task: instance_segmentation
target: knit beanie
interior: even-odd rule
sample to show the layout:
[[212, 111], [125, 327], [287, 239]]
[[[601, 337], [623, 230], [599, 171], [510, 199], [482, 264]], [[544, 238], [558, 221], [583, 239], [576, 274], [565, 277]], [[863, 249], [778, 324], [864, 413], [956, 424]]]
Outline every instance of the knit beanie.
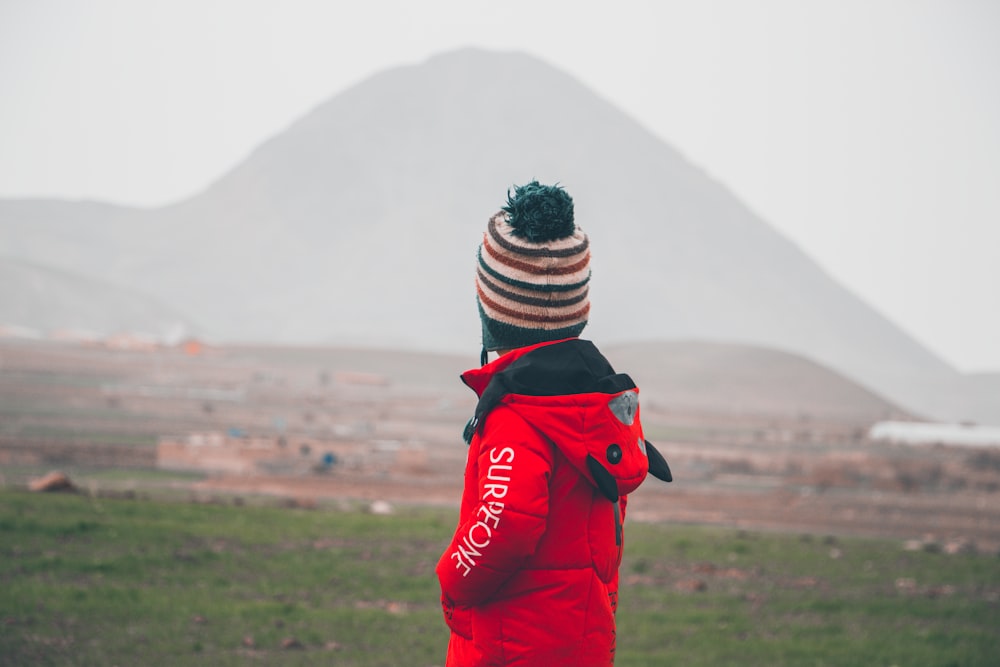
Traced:
[[533, 181], [523, 186], [515, 186], [513, 195], [508, 189], [507, 205], [491, 218], [478, 253], [478, 267], [476, 277], [477, 299], [482, 325], [483, 359], [486, 351], [507, 350], [549, 341], [578, 336], [586, 326], [590, 308], [589, 295], [590, 266], [589, 238], [574, 223], [573, 198], [558, 185], [549, 186]]

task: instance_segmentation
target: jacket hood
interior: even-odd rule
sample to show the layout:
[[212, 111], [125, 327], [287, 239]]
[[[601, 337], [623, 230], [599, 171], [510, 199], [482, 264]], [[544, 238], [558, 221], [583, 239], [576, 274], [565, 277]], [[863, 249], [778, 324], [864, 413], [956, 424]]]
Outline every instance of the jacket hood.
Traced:
[[463, 374], [462, 380], [480, 396], [476, 411], [466, 430], [466, 441], [482, 426], [489, 412], [501, 404], [515, 412], [552, 442], [578, 471], [612, 501], [635, 490], [649, 473], [670, 482], [670, 473], [665, 461], [644, 438], [639, 417], [639, 390], [628, 375], [617, 373], [591, 342], [573, 338], [528, 347], [513, 351], [491, 363]]

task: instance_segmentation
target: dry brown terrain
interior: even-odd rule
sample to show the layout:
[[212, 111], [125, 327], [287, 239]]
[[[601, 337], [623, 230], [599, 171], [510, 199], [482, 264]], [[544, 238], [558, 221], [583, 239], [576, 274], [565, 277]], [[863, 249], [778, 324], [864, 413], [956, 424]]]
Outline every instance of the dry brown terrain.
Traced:
[[[474, 405], [474, 396], [456, 378], [472, 358], [369, 350], [264, 347], [120, 349], [73, 343], [2, 341], [0, 345], [0, 484], [21, 485], [42, 469], [123, 470], [103, 485], [180, 491], [199, 497], [241, 498], [250, 494], [268, 494], [307, 504], [342, 498], [457, 505], [466, 450], [459, 434]], [[686, 390], [657, 377], [644, 397], [643, 418], [647, 437], [656, 443], [672, 466], [676, 481], [668, 486], [651, 478], [629, 501], [631, 520], [703, 523], [814, 534], [886, 535], [947, 548], [1000, 549], [1000, 451], [946, 446], [912, 447], [873, 442], [866, 435], [874, 415], [892, 408], [867, 394], [847, 397], [840, 383], [836, 410], [823, 410], [823, 391], [811, 391], [811, 402], [784, 409], [775, 399], [782, 391], [768, 392], [765, 371], [741, 397], [730, 392], [714, 410], [707, 394], [713, 388], [688, 389], [690, 401], [670, 400]], [[706, 368], [704, 374], [724, 383], [718, 368]], [[154, 469], [202, 474], [142, 474]], [[652, 363], [642, 369], [647, 376], [657, 368]], [[774, 382], [790, 382], [787, 371]], [[814, 370], [809, 383], [818, 387]]]

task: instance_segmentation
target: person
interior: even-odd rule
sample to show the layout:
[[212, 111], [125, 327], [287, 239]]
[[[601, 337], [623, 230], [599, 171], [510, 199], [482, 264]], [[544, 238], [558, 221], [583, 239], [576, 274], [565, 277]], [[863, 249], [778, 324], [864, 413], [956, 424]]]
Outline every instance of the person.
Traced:
[[[562, 187], [531, 182], [508, 191], [507, 205], [490, 219], [479, 250], [475, 282], [482, 333], [481, 367], [462, 374], [461, 378], [480, 397], [464, 434], [469, 447], [458, 527], [436, 566], [444, 615], [451, 632], [446, 665], [601, 666], [613, 664], [616, 645], [615, 614], [627, 495], [650, 473], [668, 482], [672, 474], [659, 452], [644, 438], [639, 416], [638, 389], [628, 375], [616, 373], [593, 343], [579, 338], [589, 318], [590, 242], [575, 222], [573, 200]], [[498, 352], [500, 357], [488, 363], [488, 352]]]

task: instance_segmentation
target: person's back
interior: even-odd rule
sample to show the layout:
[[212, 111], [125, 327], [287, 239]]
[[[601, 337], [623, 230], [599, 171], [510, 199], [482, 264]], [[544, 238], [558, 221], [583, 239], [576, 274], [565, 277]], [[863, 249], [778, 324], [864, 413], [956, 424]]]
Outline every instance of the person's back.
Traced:
[[[466, 372], [462, 378], [481, 398], [465, 433], [470, 447], [458, 529], [438, 565], [445, 616], [452, 633], [448, 651], [448, 665], [610, 665], [614, 657], [618, 567], [622, 557], [625, 496], [640, 484], [648, 471], [669, 481], [670, 473], [661, 456], [643, 439], [636, 386], [627, 375], [617, 374], [592, 343], [578, 339], [589, 314], [589, 241], [573, 220], [573, 202], [561, 188], [530, 183], [508, 198], [508, 207], [491, 219], [480, 250], [476, 286], [483, 332], [483, 367]], [[486, 351], [500, 351], [502, 357], [486, 365]]]

